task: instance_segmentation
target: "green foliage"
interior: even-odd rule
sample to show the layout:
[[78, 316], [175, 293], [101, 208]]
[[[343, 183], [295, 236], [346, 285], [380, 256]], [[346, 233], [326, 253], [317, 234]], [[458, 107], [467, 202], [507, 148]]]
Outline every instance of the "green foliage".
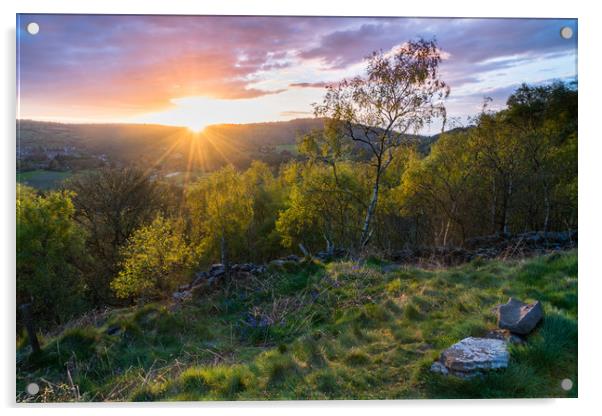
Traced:
[[192, 224], [194, 240], [200, 244], [204, 253], [216, 255], [217, 251], [221, 253], [222, 260], [227, 260], [230, 252], [236, 252], [244, 241], [238, 237], [246, 232], [251, 222], [253, 214], [253, 200], [247, 193], [242, 177], [232, 166], [227, 166], [212, 174], [202, 178], [190, 187], [186, 197]]
[[240, 258], [249, 259], [256, 262], [265, 262], [277, 257], [283, 251], [280, 242], [280, 237], [276, 230], [276, 221], [279, 211], [283, 209], [286, 191], [281, 180], [275, 176], [265, 163], [254, 161], [251, 165], [242, 175], [246, 195], [250, 196], [252, 200], [252, 218], [244, 236], [246, 248]]
[[63, 191], [55, 191], [42, 195], [37, 194], [33, 189], [19, 184], [17, 190], [16, 216], [17, 228], [16, 238], [17, 250], [17, 305], [31, 302], [35, 319], [43, 323], [60, 323], [77, 313], [81, 313], [84, 306], [85, 289], [78, 266], [84, 259], [84, 234], [74, 220], [74, 209], [71, 192]]
[[[445, 115], [444, 99], [449, 95], [450, 89], [440, 78], [439, 65], [442, 58], [435, 40], [418, 39], [407, 42], [393, 53], [375, 52], [367, 59], [366, 72], [364, 76], [358, 76], [328, 86], [321, 104], [314, 105], [315, 116], [329, 118], [339, 134], [347, 142], [358, 144], [367, 149], [371, 157], [370, 171], [371, 175], [369, 196], [365, 194], [365, 219], [361, 224], [361, 235], [357, 248], [363, 249], [371, 238], [373, 232], [372, 225], [381, 191], [382, 180], [400, 148], [407, 147], [407, 135], [416, 132], [434, 119]], [[328, 145], [321, 148], [331, 151], [338, 150], [336, 146]], [[317, 146], [305, 146], [315, 151]]]
[[[417, 269], [409, 267], [384, 273], [382, 255], [407, 247], [461, 245], [474, 236], [530, 230], [561, 231], [577, 227], [577, 90], [571, 85], [522, 86], [509, 98], [507, 108], [496, 113], [483, 109], [470, 126], [440, 134], [430, 147], [408, 145], [406, 130], [387, 131], [368, 109], [368, 97], [381, 104], [383, 75], [419, 68], [417, 90], [427, 88], [431, 98], [445, 92], [444, 84], [423, 84], [427, 78], [436, 83], [438, 56], [428, 54], [415, 62], [413, 52], [431, 50], [435, 44], [422, 42], [401, 53], [401, 67], [377, 54], [371, 61], [373, 79], [359, 79], [330, 90], [321, 109], [335, 121], [301, 138], [299, 158], [276, 171], [257, 161], [243, 172], [229, 166], [200, 176], [193, 184], [169, 185], [138, 169], [103, 169], [71, 178], [67, 190], [39, 194], [24, 185], [17, 188], [17, 303], [32, 302], [37, 323], [59, 335], [43, 337], [43, 353], [29, 357], [22, 330], [18, 340], [18, 390], [22, 399], [25, 382], [37, 377], [55, 381], [38, 399], [73, 400], [65, 365], [83, 394], [82, 400], [176, 400], [211, 399], [471, 397], [559, 396], [558, 379], [576, 377], [577, 309], [577, 253], [556, 254], [523, 261], [491, 261], [481, 258], [452, 269]], [[525, 347], [513, 347], [511, 367], [476, 382], [442, 378], [428, 372], [429, 363], [443, 349], [467, 335], [480, 336], [496, 324], [490, 309], [510, 297], [542, 300], [547, 318]], [[84, 315], [61, 331], [55, 327], [92, 306], [120, 305], [118, 298], [166, 298], [179, 283], [188, 282], [192, 268], [215, 262], [265, 262], [297, 250], [299, 243], [313, 253], [324, 248], [358, 248], [368, 240], [363, 263], [274, 262], [263, 277], [230, 281], [210, 293], [204, 291], [189, 302], [112, 310], [107, 316]], [[372, 128], [373, 136], [351, 147], [350, 141], [362, 124]], [[433, 116], [442, 109], [420, 99], [419, 105]]]
[[276, 229], [282, 237], [282, 244], [287, 247], [294, 247], [301, 242], [308, 250], [315, 251], [325, 246], [328, 241], [336, 246], [349, 247], [359, 236], [359, 229], [357, 225], [361, 220], [364, 205], [360, 198], [364, 189], [352, 164], [346, 162], [328, 166], [309, 163], [292, 167], [296, 171], [290, 182], [290, 189], [286, 209], [280, 212], [276, 225]]
[[393, 193], [404, 216], [419, 212], [421, 217], [416, 217], [416, 227], [422, 232], [425, 244], [444, 245], [451, 243], [461, 244], [468, 238], [496, 233], [519, 232], [526, 230], [564, 230], [577, 227], [577, 134], [576, 91], [570, 85], [556, 83], [534, 87], [523, 85], [508, 99], [508, 108], [496, 113], [488, 112], [486, 106], [470, 128], [453, 130], [440, 136], [426, 157], [412, 159], [400, 185]]
[[136, 229], [151, 222], [159, 212], [167, 210], [168, 198], [162, 191], [159, 184], [151, 180], [148, 173], [136, 168], [128, 168], [117, 169], [105, 168], [75, 176], [67, 182], [67, 187], [75, 192], [73, 199], [76, 219], [87, 232], [86, 248], [92, 260], [86, 266], [86, 283], [90, 289], [91, 299], [96, 306], [103, 306], [114, 301], [113, 293], [110, 288], [110, 282], [119, 271], [121, 262], [120, 255], [121, 248]]
[[147, 298], [168, 295], [189, 276], [190, 269], [193, 264], [193, 253], [184, 240], [175, 220], [165, 219], [161, 216], [157, 216], [151, 224], [136, 230], [123, 248], [121, 254], [123, 261], [122, 269], [117, 276], [111, 283], [111, 287], [119, 298], [128, 298], [141, 296]]

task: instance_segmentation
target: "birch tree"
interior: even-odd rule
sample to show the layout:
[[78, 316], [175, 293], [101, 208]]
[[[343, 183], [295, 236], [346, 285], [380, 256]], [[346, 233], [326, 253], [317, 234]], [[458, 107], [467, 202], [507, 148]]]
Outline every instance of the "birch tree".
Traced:
[[352, 141], [370, 152], [372, 157], [373, 179], [372, 190], [361, 229], [359, 249], [363, 249], [369, 241], [372, 233], [371, 225], [377, 206], [382, 178], [384, 173], [393, 160], [396, 148], [408, 142], [408, 135], [417, 132], [425, 125], [435, 118], [445, 116], [444, 100], [449, 94], [449, 88], [439, 77], [439, 67], [442, 57], [435, 41], [422, 40], [406, 42], [392, 53], [374, 52], [367, 60], [366, 74], [328, 86], [322, 103], [314, 105], [314, 112], [317, 117], [326, 117], [338, 123], [344, 139]]

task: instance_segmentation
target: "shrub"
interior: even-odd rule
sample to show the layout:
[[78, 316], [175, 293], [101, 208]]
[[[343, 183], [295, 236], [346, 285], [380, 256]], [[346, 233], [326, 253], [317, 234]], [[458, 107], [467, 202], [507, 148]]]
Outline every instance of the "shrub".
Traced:
[[153, 298], [153, 297], [169, 295], [187, 277], [193, 262], [192, 250], [183, 239], [177, 225], [174, 220], [165, 219], [161, 216], [157, 216], [150, 226], [144, 226], [136, 231], [122, 250], [123, 261], [122, 269], [118, 275], [111, 283], [111, 287], [119, 298], [128, 298], [140, 296]]

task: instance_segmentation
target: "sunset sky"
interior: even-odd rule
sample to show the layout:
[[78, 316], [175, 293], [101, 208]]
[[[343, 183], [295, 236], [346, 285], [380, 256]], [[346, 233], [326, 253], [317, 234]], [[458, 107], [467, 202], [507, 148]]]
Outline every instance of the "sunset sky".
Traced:
[[[364, 70], [363, 58], [375, 50], [388, 51], [410, 39], [435, 37], [444, 56], [441, 76], [452, 88], [447, 105], [450, 116], [463, 118], [478, 112], [485, 96], [493, 97], [496, 108], [501, 107], [512, 90], [522, 82], [541, 83], [556, 79], [577, 79], [577, 20], [370, 18], [166, 16], [20, 15], [17, 21], [19, 118], [77, 122], [136, 122], [181, 125], [199, 129], [212, 123], [240, 123], [282, 120], [312, 116], [310, 104], [321, 100], [325, 84], [359, 74]], [[40, 32], [33, 37], [24, 30], [32, 20], [40, 24]], [[560, 31], [563, 26], [571, 26], [575, 34], [572, 40], [561, 39]]]

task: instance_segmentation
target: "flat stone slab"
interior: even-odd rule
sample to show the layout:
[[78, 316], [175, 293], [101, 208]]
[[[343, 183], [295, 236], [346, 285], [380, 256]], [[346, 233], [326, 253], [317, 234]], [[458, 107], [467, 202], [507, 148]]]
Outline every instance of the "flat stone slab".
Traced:
[[531, 304], [527, 304], [511, 297], [507, 303], [499, 306], [497, 311], [498, 315], [498, 327], [502, 329], [506, 329], [515, 334], [526, 335], [532, 331], [543, 317], [543, 309], [539, 301]]
[[449, 371], [467, 373], [483, 370], [490, 370], [508, 367], [509, 358], [509, 354], [506, 341], [497, 339], [468, 337], [462, 340], [444, 351], [441, 355], [440, 361]]

